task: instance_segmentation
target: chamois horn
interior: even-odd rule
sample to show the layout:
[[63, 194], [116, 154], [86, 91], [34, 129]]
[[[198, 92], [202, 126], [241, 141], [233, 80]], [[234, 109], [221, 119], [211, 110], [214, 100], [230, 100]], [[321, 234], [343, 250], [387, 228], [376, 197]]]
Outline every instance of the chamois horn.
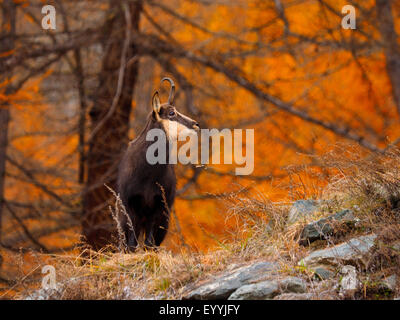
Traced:
[[161, 80], [161, 84], [164, 81], [168, 81], [170, 83], [171, 87], [168, 99], [168, 104], [172, 105], [174, 101], [175, 90], [175, 86], [174, 82], [171, 78], [167, 77], [165, 77]]

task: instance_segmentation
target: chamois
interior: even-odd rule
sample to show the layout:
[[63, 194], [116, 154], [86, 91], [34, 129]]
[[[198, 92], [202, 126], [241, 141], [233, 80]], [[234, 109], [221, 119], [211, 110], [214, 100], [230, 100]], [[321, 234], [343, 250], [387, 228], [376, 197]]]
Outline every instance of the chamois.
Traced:
[[137, 138], [130, 143], [120, 163], [118, 175], [118, 191], [127, 214], [119, 217], [129, 250], [134, 251], [138, 244], [139, 235], [144, 234], [144, 246], [152, 248], [158, 247], [166, 236], [169, 222], [169, 209], [173, 206], [176, 190], [176, 177], [173, 164], [159, 164], [149, 164], [146, 158], [146, 151], [153, 142], [146, 140], [147, 133], [152, 129], [162, 129], [166, 135], [167, 151], [166, 158], [168, 159], [169, 144], [174, 142], [176, 138], [170, 128], [175, 128], [179, 136], [183, 131], [190, 130], [192, 134], [199, 130], [199, 126], [197, 122], [178, 112], [174, 105], [175, 84], [171, 78], [162, 78], [161, 83], [166, 80], [171, 86], [167, 103], [161, 104], [157, 90], [152, 96], [152, 111], [148, 116], [146, 125]]

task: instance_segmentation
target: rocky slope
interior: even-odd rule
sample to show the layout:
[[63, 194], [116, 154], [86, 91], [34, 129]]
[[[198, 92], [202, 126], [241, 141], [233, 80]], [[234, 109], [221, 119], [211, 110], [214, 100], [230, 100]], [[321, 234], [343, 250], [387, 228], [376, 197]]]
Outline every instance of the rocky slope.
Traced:
[[[196, 284], [192, 284], [186, 287], [183, 294], [183, 299], [226, 299], [233, 300], [252, 299], [256, 300], [273, 299], [281, 300], [326, 299], [354, 298], [369, 284], [364, 281], [368, 278], [368, 272], [365, 272], [379, 244], [376, 234], [360, 235], [335, 245], [330, 245], [336, 234], [336, 230], [341, 229], [341, 236], [343, 236], [343, 230], [349, 230], [356, 227], [359, 221], [350, 210], [344, 210], [305, 225], [300, 234], [299, 241], [301, 245], [308, 246], [314, 242], [324, 240], [322, 249], [313, 250], [305, 257], [298, 262], [298, 270], [304, 270], [308, 277], [302, 277], [284, 276], [280, 265], [271, 261], [262, 261], [235, 268]], [[374, 298], [396, 298], [398, 285], [398, 276], [394, 274], [387, 274], [373, 284], [377, 293]], [[311, 200], [301, 200], [294, 203], [289, 213], [288, 224], [293, 224], [306, 217], [315, 213], [318, 209], [318, 202]], [[400, 251], [400, 241], [390, 244], [390, 249], [395, 256]]]
[[[119, 280], [116, 293], [111, 292], [109, 283], [116, 278], [95, 279], [96, 272], [90, 271], [88, 277], [82, 277], [82, 270], [78, 276], [68, 277], [57, 285], [57, 289], [42, 289], [35, 291], [24, 297], [26, 299], [58, 299], [81, 298], [127, 299], [166, 299], [213, 300], [217, 299], [240, 300], [246, 299], [257, 300], [273, 299], [280, 300], [341, 299], [397, 299], [400, 293], [398, 276], [399, 272], [400, 240], [396, 237], [382, 237], [376, 229], [368, 229], [352, 210], [346, 209], [320, 215], [323, 201], [300, 200], [293, 203], [286, 215], [284, 229], [289, 229], [293, 226], [296, 231], [294, 238], [297, 243], [295, 247], [304, 249], [300, 259], [293, 258], [290, 264], [285, 264], [277, 259], [273, 260], [264, 255], [249, 262], [227, 263], [217, 272], [200, 272], [194, 277], [196, 265], [186, 262], [182, 264], [192, 269], [193, 275], [180, 282], [185, 285], [177, 285], [171, 295], [172, 281], [176, 280], [177, 275], [183, 275], [186, 271], [178, 272], [170, 275], [170, 279], [161, 276], [159, 271], [163, 263], [160, 259], [160, 253], [122, 255], [122, 259], [111, 259], [99, 264], [96, 268], [128, 276], [122, 285]], [[144, 290], [142, 295], [137, 289], [144, 284], [139, 282], [149, 276], [149, 270], [159, 270], [154, 273], [155, 282], [159, 283], [157, 290]], [[181, 258], [173, 255], [167, 261], [166, 269], [176, 268]], [[104, 287], [105, 294], [97, 296], [97, 292], [89, 294], [90, 289], [100, 285]], [[267, 234], [274, 227], [272, 222], [264, 229]], [[116, 272], [116, 266], [122, 266], [123, 272]], [[145, 268], [142, 274], [138, 268]], [[93, 270], [93, 260], [89, 268]], [[78, 295], [74, 293], [80, 291]]]

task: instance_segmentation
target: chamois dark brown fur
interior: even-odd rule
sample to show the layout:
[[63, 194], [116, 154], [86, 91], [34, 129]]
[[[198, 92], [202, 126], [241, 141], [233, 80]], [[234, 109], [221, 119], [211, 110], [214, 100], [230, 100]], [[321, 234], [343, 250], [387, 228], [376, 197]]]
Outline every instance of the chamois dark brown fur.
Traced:
[[118, 176], [118, 189], [122, 202], [131, 221], [131, 226], [127, 215], [121, 215], [119, 219], [124, 232], [129, 250], [134, 251], [138, 245], [138, 240], [141, 234], [144, 234], [144, 243], [146, 247], [158, 247], [166, 236], [168, 228], [170, 210], [174, 202], [176, 191], [176, 178], [173, 164], [168, 164], [168, 151], [166, 155], [167, 164], [150, 164], [146, 158], [146, 151], [153, 141], [146, 141], [146, 136], [150, 129], [162, 129], [166, 135], [166, 151], [169, 150], [170, 138], [167, 126], [171, 121], [176, 121], [177, 127], [193, 130], [199, 130], [197, 122], [181, 114], [175, 109], [173, 102], [175, 87], [174, 82], [169, 78], [162, 79], [170, 82], [171, 86], [168, 103], [161, 104], [157, 92], [153, 95], [152, 104], [153, 109], [147, 118], [147, 122], [143, 130], [135, 140], [130, 143], [120, 164]]

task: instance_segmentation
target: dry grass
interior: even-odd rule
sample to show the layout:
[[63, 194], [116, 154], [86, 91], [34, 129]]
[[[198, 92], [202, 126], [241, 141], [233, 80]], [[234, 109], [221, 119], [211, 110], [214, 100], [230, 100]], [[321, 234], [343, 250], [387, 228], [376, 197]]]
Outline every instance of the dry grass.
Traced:
[[[236, 221], [235, 226], [226, 231], [232, 233], [231, 241], [220, 242], [220, 248], [208, 253], [194, 252], [183, 246], [181, 253], [172, 253], [164, 249], [149, 251], [140, 248], [135, 254], [125, 254], [120, 246], [119, 253], [112, 253], [109, 249], [102, 252], [85, 251], [78, 256], [52, 256], [47, 263], [55, 265], [57, 272], [57, 281], [63, 284], [62, 294], [53, 297], [60, 299], [180, 299], [186, 285], [236, 266], [259, 260], [279, 261], [282, 274], [299, 276], [309, 280], [313, 280], [313, 273], [306, 269], [298, 267], [298, 261], [309, 253], [312, 248], [331, 246], [360, 234], [373, 233], [378, 234], [378, 244], [366, 264], [362, 279], [365, 286], [352, 298], [385, 298], [386, 293], [381, 290], [379, 284], [382, 277], [394, 273], [400, 276], [400, 258], [399, 251], [393, 248], [393, 244], [400, 241], [400, 150], [392, 150], [383, 155], [367, 155], [348, 147], [338, 148], [322, 157], [313, 159], [320, 169], [316, 170], [311, 167], [302, 168], [298, 171], [291, 169], [291, 194], [298, 197], [317, 198], [322, 200], [320, 209], [315, 215], [288, 226], [286, 222], [290, 203], [273, 203], [263, 193], [255, 191], [243, 195], [236, 193], [227, 194], [223, 200], [227, 206], [230, 221]], [[346, 231], [339, 239], [333, 238], [326, 241], [318, 241], [310, 247], [301, 246], [298, 242], [299, 234], [305, 224], [318, 218], [343, 210], [351, 209], [360, 221], [351, 232]], [[338, 298], [335, 286], [337, 280], [321, 282], [312, 281], [310, 290], [317, 298]], [[316, 178], [312, 184], [304, 183], [304, 177], [315, 174]], [[118, 210], [122, 210], [118, 198], [112, 215], [118, 215]], [[23, 292], [15, 298], [26, 296], [26, 292]], [[310, 184], [315, 195], [310, 192]]]

